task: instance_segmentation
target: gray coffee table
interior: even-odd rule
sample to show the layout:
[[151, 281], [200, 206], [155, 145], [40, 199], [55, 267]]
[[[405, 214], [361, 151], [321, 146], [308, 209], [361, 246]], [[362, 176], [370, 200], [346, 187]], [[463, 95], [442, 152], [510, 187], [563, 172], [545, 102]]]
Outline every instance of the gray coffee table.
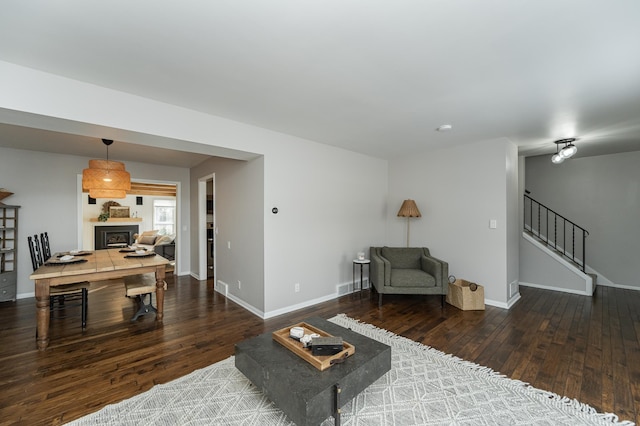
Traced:
[[320, 371], [274, 340], [271, 332], [243, 341], [235, 346], [235, 366], [294, 422], [298, 425], [318, 425], [330, 416], [334, 416], [337, 425], [341, 424], [339, 409], [391, 369], [391, 350], [389, 346], [317, 317], [314, 317], [303, 321], [333, 335], [341, 337], [346, 341], [355, 346], [355, 354], [340, 364], [336, 364], [324, 371]]

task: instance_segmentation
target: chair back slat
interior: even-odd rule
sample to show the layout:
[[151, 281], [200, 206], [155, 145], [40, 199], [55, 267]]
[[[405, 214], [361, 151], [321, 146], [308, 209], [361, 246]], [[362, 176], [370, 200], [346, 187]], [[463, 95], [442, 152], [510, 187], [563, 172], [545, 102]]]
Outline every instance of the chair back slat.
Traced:
[[32, 237], [30, 236], [27, 237], [31, 257], [32, 265], [34, 271], [44, 264], [44, 260], [43, 259], [39, 241], [37, 234]]
[[48, 260], [51, 256], [51, 251], [49, 241], [48, 232], [40, 233], [41, 245], [43, 259], [44, 261]]

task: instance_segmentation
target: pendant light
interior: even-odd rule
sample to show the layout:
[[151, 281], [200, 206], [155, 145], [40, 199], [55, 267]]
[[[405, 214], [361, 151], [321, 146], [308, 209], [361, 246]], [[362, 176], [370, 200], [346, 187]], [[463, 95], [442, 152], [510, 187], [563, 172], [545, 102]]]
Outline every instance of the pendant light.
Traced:
[[91, 198], [126, 198], [126, 192], [131, 190], [130, 175], [125, 169], [124, 163], [116, 161], [109, 160], [108, 148], [114, 140], [102, 139], [103, 143], [107, 148], [107, 156], [106, 160], [89, 160], [89, 168], [83, 170], [83, 178], [82, 185], [84, 191], [88, 191]]

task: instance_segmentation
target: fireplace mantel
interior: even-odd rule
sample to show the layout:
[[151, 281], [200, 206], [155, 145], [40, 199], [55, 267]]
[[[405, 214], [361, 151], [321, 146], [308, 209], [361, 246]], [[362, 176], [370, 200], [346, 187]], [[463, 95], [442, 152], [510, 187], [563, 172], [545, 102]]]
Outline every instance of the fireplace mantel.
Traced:
[[105, 221], [100, 221], [100, 220], [96, 218], [92, 218], [91, 217], [90, 222], [103, 222], [101, 223], [117, 222], [121, 223], [122, 222], [142, 222], [142, 218], [133, 218], [129, 217], [131, 218], [109, 218]]

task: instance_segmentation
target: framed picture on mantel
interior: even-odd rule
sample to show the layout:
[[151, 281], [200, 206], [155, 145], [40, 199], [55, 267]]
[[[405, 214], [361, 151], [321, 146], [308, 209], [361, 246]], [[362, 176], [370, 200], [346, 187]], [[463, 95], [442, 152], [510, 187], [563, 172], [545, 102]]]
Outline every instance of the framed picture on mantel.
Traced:
[[130, 216], [130, 208], [127, 206], [110, 206], [109, 209], [109, 214], [110, 218], [129, 218]]

